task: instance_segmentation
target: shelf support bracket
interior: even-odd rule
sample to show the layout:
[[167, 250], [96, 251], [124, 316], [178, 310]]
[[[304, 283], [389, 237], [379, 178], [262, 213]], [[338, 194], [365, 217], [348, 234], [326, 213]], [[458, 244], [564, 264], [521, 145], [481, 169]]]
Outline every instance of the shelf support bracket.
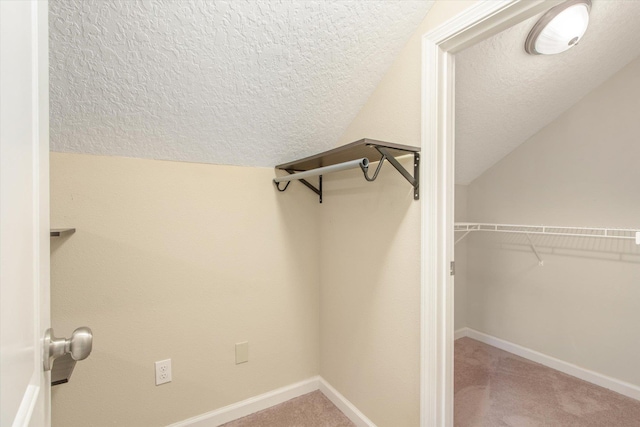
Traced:
[[[318, 195], [319, 199], [319, 203], [322, 203], [323, 192], [322, 189], [322, 175], [318, 175], [319, 182], [318, 189], [310, 183], [304, 179], [299, 179], [298, 181], [305, 185], [305, 186]], [[278, 190], [282, 192], [286, 190], [291, 181], [288, 181], [284, 188], [280, 190], [279, 183], [275, 183]], [[290, 169], [285, 170], [290, 174], [295, 174], [296, 172]]]
[[393, 167], [414, 187], [414, 200], [419, 200], [419, 175], [420, 153], [414, 153], [414, 176], [410, 176], [412, 175], [383, 147], [375, 146], [376, 150], [383, 156], [381, 160], [378, 169], [384, 160], [386, 158]]
[[542, 260], [538, 251], [536, 247], [531, 238], [529, 233], [526, 233], [527, 239], [528, 239], [532, 249], [538, 260], [539, 267], [544, 265], [544, 261]]
[[475, 230], [473, 229], [469, 229], [459, 238], [454, 242], [454, 246], [458, 244], [460, 241], [464, 240], [464, 239], [467, 235], [473, 231]]

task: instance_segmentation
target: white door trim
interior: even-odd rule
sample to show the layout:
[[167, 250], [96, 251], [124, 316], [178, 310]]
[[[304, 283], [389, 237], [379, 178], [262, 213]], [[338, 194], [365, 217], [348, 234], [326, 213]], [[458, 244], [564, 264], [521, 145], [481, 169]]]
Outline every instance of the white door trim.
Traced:
[[15, 427], [50, 427], [50, 375], [43, 370], [42, 336], [50, 324], [49, 275], [49, 162], [48, 0], [30, 0], [26, 1], [0, 1], [0, 84], [2, 93], [0, 112], [0, 207], [0, 243], [2, 254], [0, 281], [2, 304], [0, 311], [0, 351], [2, 355], [0, 381], [0, 424]]
[[422, 40], [422, 158], [420, 175], [424, 178], [424, 193], [421, 199], [421, 254], [421, 427], [453, 427], [453, 343], [454, 339], [453, 296], [453, 278], [450, 274], [450, 266], [454, 253], [453, 235], [454, 215], [454, 165], [455, 95], [454, 86], [455, 72], [454, 54], [561, 2], [561, 0], [483, 0], [425, 35]]

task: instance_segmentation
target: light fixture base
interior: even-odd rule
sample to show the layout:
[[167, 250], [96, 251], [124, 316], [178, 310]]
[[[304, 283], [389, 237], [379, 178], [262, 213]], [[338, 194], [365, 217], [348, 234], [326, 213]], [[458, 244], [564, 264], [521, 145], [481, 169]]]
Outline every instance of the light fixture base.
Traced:
[[[567, 1], [548, 10], [535, 24], [526, 38], [524, 48], [527, 53], [533, 55], [540, 55], [545, 53], [536, 50], [536, 43], [539, 37], [550, 22], [567, 9], [573, 6], [580, 5], [585, 5], [588, 14], [591, 10], [592, 0], [567, 0]], [[578, 37], [574, 37], [569, 41], [568, 46], [571, 47], [577, 44], [580, 39], [581, 35]]]

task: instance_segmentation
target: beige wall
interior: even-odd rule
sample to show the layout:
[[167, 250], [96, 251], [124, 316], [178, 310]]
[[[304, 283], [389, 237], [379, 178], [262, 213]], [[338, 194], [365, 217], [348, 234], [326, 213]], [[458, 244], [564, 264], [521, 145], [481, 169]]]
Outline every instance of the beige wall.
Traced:
[[[271, 183], [273, 170], [137, 160], [53, 153], [52, 158], [52, 226], [77, 226], [78, 232], [69, 238], [52, 241], [53, 322], [57, 335], [68, 335], [77, 325], [91, 325], [96, 336], [94, 353], [78, 367], [70, 383], [53, 389], [54, 426], [159, 425], [184, 419], [320, 373], [380, 427], [419, 425], [420, 239], [419, 202], [413, 201], [410, 185], [387, 164], [376, 183], [366, 183], [356, 171], [326, 177], [324, 202], [321, 206], [306, 188], [295, 184], [285, 193], [277, 195]], [[421, 35], [470, 6], [474, 1], [438, 1], [336, 146], [365, 137], [420, 146]], [[153, 360], [173, 358], [173, 383], [154, 387]], [[249, 339], [251, 361], [237, 367], [233, 362], [233, 343]]]
[[[328, 176], [325, 185], [326, 192], [322, 208], [321, 293], [321, 375], [378, 426], [419, 426], [420, 286], [420, 215], [419, 202], [413, 200], [413, 190], [409, 183], [387, 163], [377, 180], [372, 183], [365, 182], [360, 171], [356, 171]], [[412, 163], [410, 159], [402, 164], [410, 168]]]
[[421, 41], [423, 35], [465, 10], [477, 1], [468, 0], [441, 0], [435, 2], [418, 29], [407, 43], [367, 102], [342, 135], [337, 145], [348, 143], [364, 137], [405, 144], [419, 146], [421, 138], [421, 62], [422, 58]]
[[[96, 339], [91, 357], [77, 365], [70, 382], [53, 388], [53, 425], [58, 427], [119, 425], [126, 426], [159, 426], [182, 420], [317, 375], [319, 371], [319, 207], [316, 197], [303, 187], [294, 184], [286, 193], [278, 193], [271, 182], [274, 172], [269, 168], [247, 168], [83, 155], [51, 153], [51, 226], [76, 226], [77, 232], [66, 239], [51, 239], [52, 303], [53, 328], [58, 336], [69, 336], [75, 327], [86, 325], [92, 328]], [[173, 382], [156, 387], [154, 383], [154, 361], [168, 358], [173, 361]], [[249, 340], [250, 362], [235, 366], [234, 343]]]
[[[479, 233], [468, 239], [469, 249], [467, 318], [470, 327], [612, 377], [640, 385], [640, 372], [637, 368], [640, 350], [637, 326], [640, 322], [640, 249], [632, 243], [600, 239], [534, 236], [545, 263], [541, 268], [523, 236]], [[498, 223], [640, 228], [640, 169], [637, 164], [640, 157], [640, 60], [638, 58], [468, 186], [469, 220]]]
[[[321, 375], [380, 427], [419, 426], [420, 336], [420, 204], [412, 199], [411, 186], [389, 165], [385, 165], [384, 172], [377, 182], [367, 183], [357, 171], [327, 177], [325, 202], [322, 207], [321, 292]], [[421, 36], [475, 3], [470, 1], [436, 2], [419, 28], [400, 54], [366, 104], [341, 137], [338, 145], [354, 141], [364, 137], [417, 146], [421, 144]], [[411, 162], [405, 163], [411, 169]]]

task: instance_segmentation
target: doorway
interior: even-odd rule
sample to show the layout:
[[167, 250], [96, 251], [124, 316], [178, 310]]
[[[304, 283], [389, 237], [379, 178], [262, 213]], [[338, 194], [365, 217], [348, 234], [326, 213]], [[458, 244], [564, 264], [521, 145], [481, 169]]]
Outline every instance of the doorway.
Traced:
[[[493, 5], [483, 2], [442, 27], [426, 35], [423, 44], [424, 59], [423, 74], [423, 109], [425, 113], [423, 125], [423, 149], [425, 153], [423, 175], [428, 183], [425, 187], [428, 193], [423, 199], [423, 324], [423, 396], [422, 425], [453, 426], [453, 352], [454, 322], [454, 284], [452, 276], [456, 266], [451, 263], [454, 259], [454, 196], [455, 170], [454, 143], [456, 128], [454, 124], [455, 106], [455, 54], [552, 7], [559, 2], [529, 2], [525, 5], [514, 2], [505, 2], [499, 5]], [[536, 252], [533, 244], [531, 254], [536, 263], [542, 260], [541, 254]]]

